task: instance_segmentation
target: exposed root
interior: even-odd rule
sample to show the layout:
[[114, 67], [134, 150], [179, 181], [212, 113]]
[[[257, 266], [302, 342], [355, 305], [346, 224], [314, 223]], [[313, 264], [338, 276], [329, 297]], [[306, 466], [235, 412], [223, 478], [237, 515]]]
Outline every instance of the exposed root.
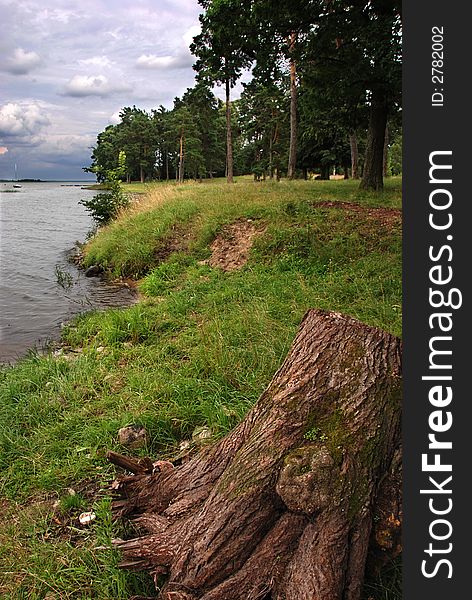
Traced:
[[400, 445], [400, 342], [395, 337], [337, 313], [310, 311], [305, 317], [287, 359], [243, 422], [213, 447], [207, 447], [188, 462], [174, 468], [164, 461], [134, 460], [111, 453], [109, 458], [136, 475], [120, 477], [112, 486], [117, 496], [112, 506], [115, 516], [128, 516], [147, 534], [132, 540], [117, 540], [114, 545], [122, 551], [122, 567], [135, 570], [148, 569], [155, 579], [165, 573], [169, 578], [157, 598], [164, 600], [359, 600], [370, 542], [374, 562], [380, 552], [381, 561], [398, 553], [397, 535], [400, 529], [399, 449]]

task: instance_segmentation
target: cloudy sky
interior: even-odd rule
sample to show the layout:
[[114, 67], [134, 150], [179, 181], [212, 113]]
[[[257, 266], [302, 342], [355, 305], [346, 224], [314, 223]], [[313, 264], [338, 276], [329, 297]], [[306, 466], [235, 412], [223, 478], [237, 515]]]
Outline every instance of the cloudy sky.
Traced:
[[64, 179], [82, 179], [87, 176], [81, 169], [90, 163], [90, 147], [94, 144], [98, 132], [116, 121], [121, 107], [135, 105], [148, 110], [162, 104], [170, 109], [174, 97], [182, 94], [194, 82], [193, 59], [187, 47], [199, 30], [198, 19], [200, 8], [196, 0], [83, 0], [79, 3], [62, 0], [0, 0], [0, 20], [2, 24], [0, 42], [0, 178], [12, 178], [17, 163], [19, 178]]

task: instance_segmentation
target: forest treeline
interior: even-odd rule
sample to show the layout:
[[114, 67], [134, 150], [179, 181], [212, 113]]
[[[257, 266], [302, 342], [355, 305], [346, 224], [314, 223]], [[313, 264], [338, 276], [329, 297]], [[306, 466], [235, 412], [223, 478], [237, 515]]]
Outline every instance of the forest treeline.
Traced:
[[[382, 189], [384, 175], [401, 173], [401, 2], [394, 0], [362, 0], [349, 2], [330, 0], [198, 0], [203, 10], [200, 16], [201, 32], [189, 47], [195, 56], [196, 84], [175, 101], [172, 110], [162, 107], [148, 111], [133, 106], [121, 109], [119, 124], [109, 126], [99, 134], [92, 152], [92, 164], [84, 170], [97, 174], [97, 181], [105, 181], [108, 171], [117, 168], [120, 150], [126, 157], [126, 180], [136, 180], [202, 178], [224, 176], [231, 182], [234, 174], [254, 173], [255, 178], [305, 177], [315, 174], [326, 180], [334, 170], [346, 177], [361, 178], [361, 188]], [[241, 97], [232, 101], [231, 92], [244, 73]], [[218, 99], [213, 92], [216, 84], [225, 90], [225, 101]]]

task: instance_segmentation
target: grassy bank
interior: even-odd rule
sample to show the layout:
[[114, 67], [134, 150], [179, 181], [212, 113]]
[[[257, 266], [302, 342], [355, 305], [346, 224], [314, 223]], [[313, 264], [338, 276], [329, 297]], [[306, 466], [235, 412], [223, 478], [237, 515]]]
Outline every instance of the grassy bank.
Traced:
[[[130, 452], [118, 446], [116, 436], [119, 427], [133, 423], [143, 424], [149, 432], [149, 445], [135, 453], [172, 458], [180, 442], [190, 438], [196, 427], [207, 426], [216, 440], [239, 421], [264, 388], [286, 354], [304, 312], [311, 307], [338, 310], [399, 335], [401, 326], [400, 216], [400, 180], [391, 179], [382, 194], [359, 193], [357, 181], [256, 183], [240, 180], [231, 188], [220, 182], [155, 187], [90, 242], [86, 250], [86, 264], [102, 264], [113, 276], [138, 278], [143, 301], [130, 308], [82, 315], [66, 328], [63, 339], [75, 352], [43, 357], [32, 355], [13, 367], [0, 370], [0, 492], [4, 519], [0, 523], [0, 595], [6, 599], [79, 598], [118, 599], [149, 591], [151, 583], [146, 577], [119, 572], [116, 553], [108, 549], [110, 538], [120, 534], [110, 526], [108, 488], [115, 471], [103, 460], [107, 449]], [[247, 262], [238, 269], [225, 271], [214, 264], [218, 246], [237, 256], [238, 235], [253, 236]], [[79, 513], [93, 508], [98, 516], [91, 528], [81, 529], [76, 519]]]

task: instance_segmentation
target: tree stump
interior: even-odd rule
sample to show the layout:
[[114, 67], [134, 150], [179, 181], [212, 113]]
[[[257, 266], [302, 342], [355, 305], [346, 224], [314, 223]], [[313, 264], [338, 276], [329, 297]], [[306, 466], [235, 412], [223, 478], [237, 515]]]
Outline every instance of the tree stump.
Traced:
[[338, 313], [310, 310], [305, 316], [287, 358], [246, 418], [228, 436], [177, 468], [166, 462], [142, 461], [124, 465], [136, 475], [119, 478], [113, 485], [118, 498], [113, 503], [114, 516], [134, 519], [147, 535], [131, 540], [114, 540], [122, 552], [124, 568], [150, 571], [154, 576], [169, 575], [157, 597], [162, 600], [359, 600], [369, 553], [377, 565], [400, 552], [401, 504], [399, 478], [401, 459], [401, 342], [393, 336]]

